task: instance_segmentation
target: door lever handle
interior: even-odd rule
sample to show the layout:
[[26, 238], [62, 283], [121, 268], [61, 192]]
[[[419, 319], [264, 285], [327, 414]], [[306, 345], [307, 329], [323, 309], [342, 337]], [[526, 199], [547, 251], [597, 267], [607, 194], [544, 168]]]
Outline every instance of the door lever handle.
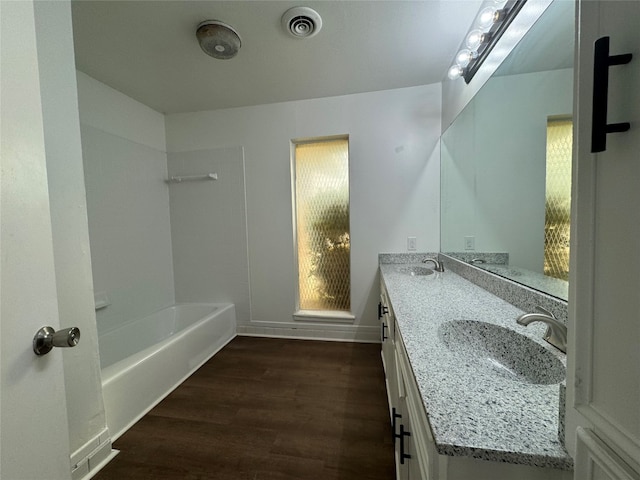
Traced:
[[632, 54], [609, 55], [609, 37], [605, 36], [595, 41], [594, 48], [593, 105], [592, 118], [592, 136], [591, 153], [601, 152], [606, 150], [606, 137], [608, 133], [624, 132], [630, 130], [630, 122], [607, 124], [609, 66], [621, 65], [629, 63], [632, 58]]
[[80, 337], [80, 331], [78, 327], [73, 327], [56, 331], [51, 326], [45, 326], [37, 331], [33, 339], [33, 350], [36, 355], [40, 356], [48, 353], [55, 347], [74, 347], [79, 343]]

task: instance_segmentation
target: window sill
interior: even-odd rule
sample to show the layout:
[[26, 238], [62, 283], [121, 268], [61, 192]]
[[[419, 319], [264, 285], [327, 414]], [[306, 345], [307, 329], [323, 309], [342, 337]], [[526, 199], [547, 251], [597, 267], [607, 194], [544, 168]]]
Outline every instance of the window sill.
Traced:
[[348, 312], [342, 311], [326, 311], [304, 310], [299, 310], [293, 313], [293, 319], [296, 321], [323, 323], [353, 323], [355, 320], [355, 316]]

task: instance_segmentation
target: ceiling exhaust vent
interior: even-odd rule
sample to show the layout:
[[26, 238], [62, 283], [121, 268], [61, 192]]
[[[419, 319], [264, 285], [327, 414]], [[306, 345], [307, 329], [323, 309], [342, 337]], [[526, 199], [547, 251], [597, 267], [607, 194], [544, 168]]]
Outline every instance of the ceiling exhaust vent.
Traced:
[[322, 20], [319, 14], [313, 9], [306, 7], [293, 7], [285, 12], [282, 18], [282, 25], [284, 30], [291, 35], [297, 38], [307, 38], [316, 35], [320, 30], [322, 26]]

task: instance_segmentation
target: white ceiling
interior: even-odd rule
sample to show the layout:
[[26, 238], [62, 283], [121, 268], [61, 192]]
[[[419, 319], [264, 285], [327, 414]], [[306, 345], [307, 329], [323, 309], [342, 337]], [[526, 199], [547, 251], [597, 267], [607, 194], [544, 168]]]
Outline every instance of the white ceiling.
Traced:
[[[218, 1], [200, 0], [160, 1], [138, 0], [118, 1], [73, 0], [72, 7], [76, 61], [78, 69], [160, 112], [170, 113], [206, 110], [348, 94], [435, 83], [443, 79], [464, 35], [479, 9], [482, 0], [360, 1], [343, 0], [305, 1]], [[196, 26], [206, 19], [216, 19], [232, 25], [242, 37], [242, 48], [234, 59], [217, 61], [202, 52], [195, 37]], [[289, 8], [301, 5], [313, 8], [323, 17], [322, 30], [313, 38], [297, 39], [285, 34], [280, 25], [281, 15]]]

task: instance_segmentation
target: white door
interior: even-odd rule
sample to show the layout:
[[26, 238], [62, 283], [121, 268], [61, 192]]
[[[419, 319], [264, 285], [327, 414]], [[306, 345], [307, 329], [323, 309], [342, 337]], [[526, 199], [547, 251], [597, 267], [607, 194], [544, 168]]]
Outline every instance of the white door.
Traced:
[[0, 476], [3, 480], [70, 479], [68, 424], [61, 350], [55, 349], [47, 355], [38, 358], [32, 351], [32, 338], [39, 328], [46, 325], [58, 328], [58, 315], [44, 143], [33, 7], [32, 1], [1, 1], [0, 2], [1, 90], [0, 254]]
[[[574, 207], [571, 266], [569, 375], [568, 380], [567, 440], [569, 450], [578, 454], [575, 473], [576, 480], [608, 478], [640, 478], [640, 27], [640, 2], [580, 0], [578, 15], [579, 26], [576, 95], [577, 121], [576, 138]], [[633, 58], [629, 64], [609, 66], [609, 92], [594, 92], [594, 41], [605, 36], [610, 37], [610, 55], [632, 54]], [[608, 99], [607, 123], [631, 122], [630, 131], [606, 135], [606, 150], [598, 153], [591, 152], [594, 94], [596, 100]]]

